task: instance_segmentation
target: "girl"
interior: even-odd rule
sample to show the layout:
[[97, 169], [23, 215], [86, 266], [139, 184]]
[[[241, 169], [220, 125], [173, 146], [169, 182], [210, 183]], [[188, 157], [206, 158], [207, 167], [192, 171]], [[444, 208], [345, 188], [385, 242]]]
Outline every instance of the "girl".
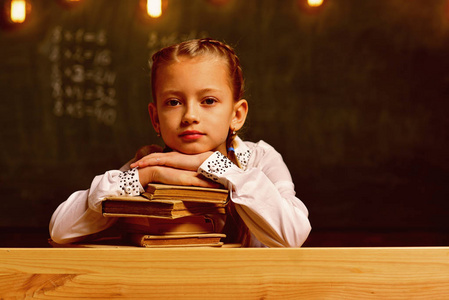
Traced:
[[119, 170], [109, 171], [93, 180], [90, 189], [76, 192], [56, 209], [50, 223], [50, 235], [56, 243], [68, 243], [77, 241], [111, 227], [118, 219], [102, 217], [101, 202], [104, 197], [118, 195], [137, 195], [144, 191], [143, 187], [152, 182], [210, 187], [225, 186], [230, 190], [230, 220], [217, 220], [217, 226], [223, 229], [227, 235], [236, 236], [243, 245], [257, 247], [298, 247], [302, 245], [311, 230], [306, 207], [296, 196], [290, 174], [279, 153], [264, 141], [256, 143], [242, 141], [236, 134], [244, 125], [248, 110], [248, 103], [243, 98], [244, 83], [239, 60], [231, 47], [211, 38], [188, 41], [162, 49], [153, 56], [152, 77], [153, 103], [149, 103], [149, 111], [154, 129], [166, 144], [165, 152], [156, 152], [143, 148], [144, 153], [153, 152], [139, 159], [139, 155]]

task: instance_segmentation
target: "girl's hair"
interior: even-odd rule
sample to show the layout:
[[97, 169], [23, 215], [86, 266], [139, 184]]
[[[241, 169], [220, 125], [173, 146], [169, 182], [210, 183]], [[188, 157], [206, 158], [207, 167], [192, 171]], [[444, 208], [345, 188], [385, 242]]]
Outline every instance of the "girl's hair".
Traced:
[[207, 38], [186, 41], [161, 49], [152, 56], [152, 65], [151, 78], [153, 101], [156, 101], [155, 92], [155, 88], [157, 72], [160, 67], [171, 63], [179, 61], [179, 57], [184, 57], [193, 58], [203, 56], [211, 56], [223, 59], [227, 66], [233, 92], [234, 101], [237, 101], [243, 98], [244, 90], [244, 82], [242, 70], [239, 59], [233, 49], [229, 46], [219, 41]]
[[[180, 61], [180, 57], [194, 58], [203, 56], [207, 56], [222, 59], [226, 64], [232, 90], [233, 94], [233, 100], [238, 101], [243, 98], [244, 90], [244, 83], [243, 74], [239, 59], [232, 47], [221, 42], [210, 38], [204, 38], [185, 41], [162, 49], [155, 53], [152, 58], [151, 80], [153, 101], [156, 102], [156, 89], [157, 73], [159, 69], [171, 63]], [[248, 230], [236, 211], [232, 202], [228, 207], [228, 212], [234, 222], [227, 222], [227, 226], [230, 225], [230, 232], [234, 236], [229, 239], [247, 244], [249, 235]], [[241, 166], [233, 150], [228, 150], [234, 148], [234, 139], [236, 135], [233, 128], [230, 128], [227, 139], [226, 144], [228, 151], [228, 158], [241, 168]], [[233, 228], [235, 226], [238, 228]]]

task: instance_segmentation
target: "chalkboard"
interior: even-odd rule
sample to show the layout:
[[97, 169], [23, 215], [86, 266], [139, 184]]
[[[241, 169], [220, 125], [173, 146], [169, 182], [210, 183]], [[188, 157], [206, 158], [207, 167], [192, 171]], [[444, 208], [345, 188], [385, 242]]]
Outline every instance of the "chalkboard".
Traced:
[[54, 209], [74, 191], [88, 188], [94, 176], [119, 167], [131, 158], [141, 145], [161, 142], [152, 131], [146, 105], [151, 100], [149, 58], [160, 47], [191, 38], [210, 36], [233, 45], [241, 59], [246, 79], [246, 96], [250, 104], [250, 115], [243, 137], [255, 141], [262, 139], [273, 145], [283, 156], [292, 174], [298, 195], [307, 205], [314, 230], [327, 229], [389, 230], [394, 229], [448, 230], [449, 192], [448, 124], [449, 30], [446, 0], [424, 1], [332, 0], [316, 11], [301, 9], [300, 1], [252, 0], [209, 1], [203, 0], [169, 1], [161, 18], [148, 19], [139, 0], [84, 0], [73, 6], [64, 6], [62, 1], [34, 1], [29, 19], [21, 26], [0, 29], [0, 111], [1, 115], [0, 180], [0, 227], [46, 227]]

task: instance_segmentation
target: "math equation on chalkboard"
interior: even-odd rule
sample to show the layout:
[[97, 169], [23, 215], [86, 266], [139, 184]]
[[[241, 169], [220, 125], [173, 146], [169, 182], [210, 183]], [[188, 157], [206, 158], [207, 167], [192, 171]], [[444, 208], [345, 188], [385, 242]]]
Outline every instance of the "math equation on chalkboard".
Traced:
[[59, 26], [52, 29], [49, 56], [51, 66], [50, 79], [52, 97], [54, 101], [53, 112], [58, 117], [66, 116], [76, 118], [93, 118], [100, 123], [111, 126], [115, 123], [117, 116], [117, 104], [115, 83], [116, 79], [116, 73], [112, 67], [112, 53], [108, 46], [107, 34], [104, 30], [94, 31], [87, 31], [83, 29], [67, 30]]

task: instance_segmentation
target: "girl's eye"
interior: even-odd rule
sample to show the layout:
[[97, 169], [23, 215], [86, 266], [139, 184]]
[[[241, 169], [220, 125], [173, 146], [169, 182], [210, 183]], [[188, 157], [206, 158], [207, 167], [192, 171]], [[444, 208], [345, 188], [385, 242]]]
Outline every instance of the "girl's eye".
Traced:
[[207, 98], [202, 102], [207, 105], [212, 105], [216, 103], [217, 101], [216, 99], [212, 98]]
[[177, 106], [181, 104], [182, 103], [178, 100], [174, 99], [171, 99], [167, 101], [167, 105], [170, 106]]

